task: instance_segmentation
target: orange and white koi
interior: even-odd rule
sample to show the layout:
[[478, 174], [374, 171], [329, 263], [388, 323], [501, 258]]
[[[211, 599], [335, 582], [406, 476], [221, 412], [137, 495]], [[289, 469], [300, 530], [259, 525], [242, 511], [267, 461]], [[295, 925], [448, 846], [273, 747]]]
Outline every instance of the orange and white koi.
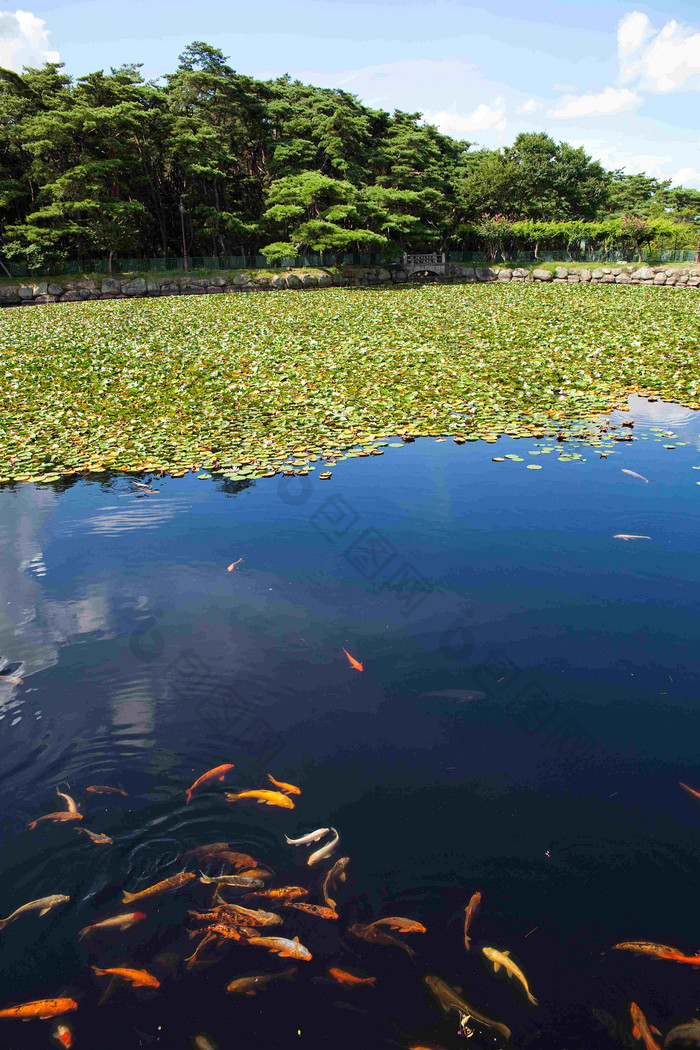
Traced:
[[470, 947], [469, 929], [480, 907], [481, 901], [481, 893], [476, 891], [472, 896], [469, 902], [465, 908], [464, 931], [464, 941], [466, 950], [469, 951]]
[[71, 1028], [67, 1025], [62, 1023], [57, 1023], [52, 1029], [52, 1037], [57, 1044], [70, 1050], [73, 1045], [73, 1037]]
[[187, 798], [186, 804], [189, 805], [192, 799], [193, 794], [217, 780], [223, 782], [227, 773], [234, 768], [234, 764], [223, 764], [208, 771], [197, 779], [186, 792]]
[[131, 893], [123, 890], [123, 903], [129, 903], [161, 894], [161, 893], [176, 889], [193, 880], [197, 877], [194, 873], [182, 872], [168, 878], [141, 891], [136, 893]]
[[138, 911], [111, 917], [102, 921], [85, 927], [81, 929], [78, 936], [82, 938], [96, 931], [111, 929], [125, 930], [146, 918], [146, 914]]
[[64, 811], [60, 811], [43, 815], [28, 824], [28, 828], [32, 830], [45, 821], [56, 822], [78, 821], [83, 819], [83, 814]]
[[675, 948], [652, 942], [622, 942], [613, 946], [613, 949], [630, 951], [640, 955], [649, 955], [659, 959], [688, 964], [694, 967], [700, 967], [700, 955], [687, 956]]
[[360, 977], [336, 967], [333, 967], [328, 970], [329, 975], [340, 984], [349, 986], [366, 985], [376, 985], [376, 977]]
[[77, 1009], [77, 1002], [71, 998], [53, 998], [39, 1000], [0, 1010], [0, 1018], [15, 1019], [31, 1019], [35, 1018], [46, 1019], [61, 1015]]
[[60, 791], [57, 786], [56, 792], [59, 797], [63, 798], [66, 803], [68, 812], [74, 814], [79, 813], [79, 809], [74, 799], [69, 795]]
[[309, 891], [305, 888], [294, 886], [286, 886], [265, 890], [261, 890], [251, 893], [245, 894], [243, 899], [250, 900], [268, 900], [286, 903], [308, 896]]
[[649, 540], [652, 538], [646, 535], [624, 534], [615, 534], [613, 538], [621, 539], [626, 541], [633, 540], [644, 539]]
[[327, 907], [305, 903], [300, 903], [290, 903], [285, 906], [313, 916], [319, 918], [326, 920], [335, 920], [339, 918], [338, 913], [334, 910]]
[[642, 475], [632, 470], [624, 468], [621, 468], [621, 472], [636, 478], [645, 482], [645, 483], [649, 483], [649, 479]]
[[[632, 1023], [632, 1034], [634, 1038], [643, 1042], [646, 1050], [661, 1050], [661, 1047], [653, 1037], [652, 1033], [652, 1029], [638, 1005], [632, 1001], [630, 1008]], [[659, 1034], [657, 1029], [653, 1030]]]
[[231, 803], [248, 800], [253, 800], [260, 804], [290, 809], [295, 809], [294, 803], [289, 796], [280, 792], [261, 789], [262, 790], [251, 790], [235, 793], [226, 792], [225, 795], [227, 801]]
[[309, 961], [313, 958], [311, 952], [303, 945], [299, 941], [298, 936], [291, 940], [287, 938], [275, 937], [253, 937], [248, 939], [248, 944], [254, 946], [262, 947], [273, 953], [277, 954], [281, 957], [286, 957], [299, 959], [305, 961]]
[[160, 987], [160, 981], [148, 972], [144, 970], [121, 967], [107, 968], [101, 968], [93, 966], [92, 969], [97, 976], [109, 976], [129, 983], [134, 987], [151, 987], [156, 988]]
[[281, 979], [289, 979], [298, 972], [296, 967], [292, 967], [288, 969], [275, 974], [259, 975], [244, 977], [233, 980], [227, 987], [227, 993], [251, 996], [255, 995], [258, 991], [263, 990], [272, 982]]
[[344, 652], [352, 668], [358, 671], [363, 672], [363, 664], [354, 658], [343, 647], [343, 652]]
[[267, 778], [274, 787], [287, 794], [301, 795], [301, 789], [294, 785], [276, 780], [272, 775], [268, 773]]
[[331, 855], [336, 849], [339, 843], [339, 832], [334, 828], [329, 829], [333, 833], [333, 837], [323, 846], [310, 855], [307, 861], [307, 866], [312, 866]]
[[259, 878], [241, 874], [213, 876], [214, 877], [207, 876], [200, 871], [199, 881], [204, 885], [219, 885], [223, 887], [232, 887], [245, 888], [250, 890], [261, 889], [264, 885], [264, 881]]
[[383, 925], [401, 932], [408, 933], [413, 933], [418, 932], [423, 933], [427, 932], [425, 926], [421, 923], [415, 920], [407, 919], [400, 917], [387, 917], [375, 921], [369, 924], [368, 928], [372, 928]]
[[113, 841], [110, 837], [103, 833], [96, 833], [82, 827], [75, 828], [76, 833], [77, 832], [86, 834], [95, 844], [102, 845], [106, 845], [113, 844]]

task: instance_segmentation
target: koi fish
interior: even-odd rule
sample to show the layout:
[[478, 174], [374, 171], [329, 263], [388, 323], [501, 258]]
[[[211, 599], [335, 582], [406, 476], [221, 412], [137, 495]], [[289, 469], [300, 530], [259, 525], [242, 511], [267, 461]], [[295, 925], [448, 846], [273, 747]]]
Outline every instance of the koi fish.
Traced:
[[33, 1018], [48, 1019], [77, 1009], [77, 1002], [71, 998], [53, 998], [39, 1000], [0, 1010], [0, 1018], [33, 1019]]
[[285, 794], [290, 794], [301, 795], [301, 789], [294, 785], [276, 780], [272, 775], [268, 773], [267, 777], [271, 784]]
[[467, 951], [470, 949], [470, 939], [468, 935], [469, 928], [479, 909], [481, 902], [481, 892], [476, 892], [471, 898], [468, 904], [465, 908], [464, 933], [464, 937], [465, 947]]
[[407, 933], [411, 933], [418, 932], [423, 933], [427, 932], [425, 926], [416, 920], [407, 919], [400, 917], [387, 917], [375, 921], [368, 926], [370, 929], [378, 926], [385, 925], [392, 929]]
[[508, 1041], [511, 1036], [511, 1030], [505, 1025], [491, 1019], [482, 1014], [467, 1003], [448, 983], [436, 976], [426, 976], [423, 980], [429, 990], [435, 997], [444, 1011], [448, 1013], [452, 1010], [457, 1012], [461, 1020], [468, 1017], [472, 1018], [476, 1021], [499, 1032]]
[[651, 942], [622, 942], [613, 946], [613, 949], [630, 951], [640, 955], [649, 955], [661, 959], [683, 963], [696, 967], [700, 967], [700, 955], [686, 956], [678, 950], [668, 946]]
[[301, 912], [326, 920], [335, 920], [339, 918], [338, 913], [332, 909], [326, 907], [304, 903], [288, 903], [287, 907], [292, 908]]
[[23, 914], [26, 914], [33, 911], [39, 911], [39, 918], [46, 914], [53, 908], [62, 903], [66, 903], [70, 900], [69, 896], [57, 894], [53, 894], [27, 903], [16, 909], [11, 915], [4, 919], [0, 919], [0, 930], [4, 929], [7, 925]]
[[105, 834], [101, 833], [95, 833], [85, 828], [80, 827], [75, 829], [76, 832], [81, 832], [87, 835], [96, 844], [104, 845], [113, 844], [113, 840]]
[[297, 967], [293, 967], [275, 974], [250, 976], [233, 980], [227, 987], [227, 993], [251, 996], [255, 995], [258, 991], [263, 990], [272, 982], [281, 979], [289, 979], [297, 973]]
[[418, 696], [418, 700], [433, 699], [446, 699], [456, 703], [466, 703], [472, 701], [479, 701], [486, 698], [486, 694], [480, 691], [467, 689], [455, 690], [446, 689], [444, 690], [423, 693]]
[[144, 970], [120, 967], [102, 969], [98, 967], [92, 966], [94, 973], [98, 976], [104, 976], [108, 975], [113, 977], [130, 983], [134, 987], [151, 987], [156, 988], [160, 987], [160, 982], [152, 975]]
[[297, 839], [291, 839], [285, 835], [285, 839], [288, 845], [306, 845], [316, 841], [321, 838], [331, 830], [328, 828], [320, 828]]
[[78, 935], [80, 939], [95, 931], [106, 929], [118, 929], [122, 931], [127, 929], [146, 918], [146, 914], [142, 912], [135, 912], [114, 916], [100, 922], [85, 927], [80, 930]]
[[240, 875], [225, 875], [210, 877], [200, 872], [199, 882], [205, 885], [215, 884], [224, 886], [245, 888], [250, 889], [261, 889], [264, 885], [263, 879]]
[[[633, 1001], [630, 1006], [631, 1017], [633, 1022], [632, 1033], [637, 1040], [642, 1040], [647, 1050], [661, 1050], [660, 1046], [653, 1037], [651, 1028], [638, 1005]], [[655, 1028], [654, 1032], [659, 1032]]]
[[89, 785], [85, 790], [90, 793], [101, 794], [117, 794], [128, 797], [128, 793], [120, 788], [107, 785]]
[[74, 814], [80, 813], [78, 807], [74, 799], [69, 795], [61, 792], [57, 786], [56, 791], [57, 795], [65, 800], [67, 807], [68, 812]]
[[339, 841], [339, 834], [335, 828], [330, 829], [334, 836], [328, 843], [310, 855], [307, 861], [307, 865], [311, 866], [330, 856], [334, 852], [338, 845]]
[[244, 895], [244, 899], [250, 900], [254, 899], [271, 900], [278, 901], [282, 903], [288, 903], [308, 896], [309, 891], [305, 888], [294, 886], [288, 886], [265, 890], [261, 890], [250, 893]]
[[233, 904], [222, 904], [208, 913], [201, 913], [189, 910], [188, 914], [200, 921], [209, 921], [220, 922], [222, 919], [229, 922], [253, 926], [268, 926], [281, 924], [283, 920], [279, 915], [261, 910], [249, 909]]
[[363, 672], [363, 664], [354, 658], [343, 648], [343, 652], [344, 652], [352, 668], [358, 671]]
[[277, 954], [281, 957], [286, 957], [299, 959], [305, 961], [310, 961], [312, 958], [312, 954], [304, 945], [300, 944], [298, 936], [292, 940], [280, 937], [253, 937], [248, 939], [248, 944], [265, 948], [271, 952]]
[[240, 876], [247, 877], [253, 879], [261, 880], [263, 883], [272, 878], [272, 872], [268, 869], [257, 867], [256, 868], [248, 869], [240, 872]]
[[294, 803], [289, 796], [280, 792], [267, 790], [250, 790], [237, 793], [233, 793], [225, 792], [226, 801], [233, 803], [243, 800], [250, 799], [254, 800], [261, 804], [290, 809], [295, 808]]
[[493, 965], [496, 974], [502, 965], [509, 977], [513, 977], [520, 982], [524, 989], [528, 999], [534, 1006], [538, 1005], [537, 1001], [529, 990], [529, 986], [524, 974], [514, 961], [510, 959], [509, 951], [505, 951], [501, 952], [494, 948], [488, 947], [483, 947], [482, 951], [484, 955]]
[[696, 791], [687, 785], [682, 782], [679, 782], [679, 786], [696, 802], [700, 803], [700, 792]]
[[381, 944], [387, 946], [394, 946], [399, 947], [412, 957], [417, 953], [408, 945], [380, 929], [361, 924], [353, 924], [348, 928], [348, 932], [359, 938], [371, 943]]
[[183, 858], [193, 857], [200, 863], [210, 859], [214, 859], [228, 864], [236, 870], [251, 869], [256, 867], [258, 863], [256, 859], [248, 854], [232, 851], [229, 843], [214, 843], [193, 848], [183, 854]]
[[32, 830], [45, 821], [58, 822], [83, 820], [83, 814], [64, 811], [51, 813], [46, 814], [28, 824], [28, 829]]
[[210, 770], [198, 778], [186, 792], [187, 798], [186, 804], [189, 805], [193, 794], [199, 790], [217, 780], [224, 782], [225, 774], [234, 768], [234, 764], [225, 764], [216, 767]]
[[205, 1033], [199, 1033], [193, 1037], [192, 1044], [194, 1050], [219, 1050], [219, 1044], [217, 1043]]
[[648, 483], [649, 479], [638, 473], [634, 471], [625, 468], [621, 468], [621, 472], [634, 477]]
[[366, 985], [376, 985], [376, 977], [366, 977], [362, 978], [336, 967], [328, 968], [329, 975], [340, 984], [349, 986]]
[[640, 539], [646, 539], [650, 541], [651, 537], [645, 535], [625, 534], [614, 534], [613, 538], [625, 540], [626, 541]]
[[241, 558], [228, 565], [227, 570], [229, 572], [233, 571], [234, 568], [244, 560], [242, 556]]
[[57, 1044], [64, 1047], [68, 1050], [73, 1046], [73, 1039], [72, 1032], [69, 1026], [61, 1023], [54, 1026], [52, 1030], [52, 1037]]
[[193, 880], [197, 877], [194, 873], [182, 872], [168, 878], [141, 891], [134, 893], [123, 891], [123, 903], [130, 903], [134, 901], [155, 896], [170, 890], [176, 889]]
[[322, 883], [322, 894], [325, 904], [335, 910], [336, 902], [330, 898], [328, 891], [330, 885], [336, 881], [346, 881], [345, 870], [350, 861], [350, 857], [344, 857], [338, 859], [328, 871]]

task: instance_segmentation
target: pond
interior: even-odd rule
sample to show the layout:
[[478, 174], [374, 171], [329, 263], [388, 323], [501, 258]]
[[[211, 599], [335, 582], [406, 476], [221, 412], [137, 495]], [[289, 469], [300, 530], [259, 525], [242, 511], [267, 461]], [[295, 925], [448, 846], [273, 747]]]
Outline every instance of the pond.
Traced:
[[[72, 996], [79, 1007], [65, 1018], [77, 1047], [392, 1047], [464, 1045], [457, 1012], [445, 1013], [423, 984], [424, 975], [439, 975], [478, 1011], [512, 1030], [512, 1045], [556, 1050], [616, 1046], [629, 1043], [631, 999], [662, 1032], [691, 1016], [698, 1003], [694, 968], [612, 949], [619, 941], [660, 941], [692, 955], [700, 948], [690, 928], [700, 859], [700, 811], [678, 782], [700, 789], [698, 680], [700, 416], [687, 409], [632, 397], [630, 413], [615, 413], [600, 446], [507, 438], [461, 445], [427, 438], [385, 449], [384, 456], [344, 460], [325, 483], [315, 475], [243, 481], [151, 478], [151, 493], [122, 474], [53, 486], [28, 484], [0, 491], [0, 706], [2, 916], [51, 893], [71, 897], [45, 915], [21, 914], [0, 934], [4, 1007], [48, 997]], [[312, 961], [286, 959], [244, 942], [203, 949], [204, 965], [184, 968], [199, 941], [191, 911], [209, 908], [211, 888], [195, 882], [136, 904], [147, 916], [132, 928], [78, 935], [82, 928], [124, 912], [122, 890], [137, 892], [184, 869], [218, 875], [226, 865], [181, 856], [199, 845], [224, 841], [275, 872], [271, 886], [306, 886], [310, 903], [322, 904], [321, 881], [336, 857], [350, 857], [345, 880], [334, 883], [338, 921], [284, 908], [283, 936], [300, 938]], [[225, 793], [271, 787], [266, 774], [302, 788], [293, 809], [226, 800]], [[2, 1020], [1, 1047], [49, 1046], [56, 1022]], [[419, 920], [428, 932], [388, 931], [400, 944], [370, 943], [348, 929], [389, 915]], [[309, 848], [284, 842], [320, 827], [338, 829], [341, 843], [332, 857], [308, 867]], [[160, 980], [159, 990], [119, 984], [100, 1006], [108, 980], [91, 968], [143, 968]], [[27, 823], [65, 808], [56, 788], [76, 798], [85, 828], [114, 840], [102, 845], [77, 832], [78, 822]], [[539, 1005], [529, 1004], [521, 984], [487, 961], [484, 946], [511, 952]], [[298, 970], [249, 997], [225, 991], [238, 976], [279, 973]], [[224, 763], [235, 769], [186, 801], [186, 789], [206, 771]], [[471, 1019], [472, 1047], [504, 1046], [500, 1033]], [[476, 891], [483, 897], [464, 949], [464, 908]], [[346, 987], [328, 976], [331, 966], [377, 982]], [[91, 785], [113, 785], [127, 794], [87, 793]]]

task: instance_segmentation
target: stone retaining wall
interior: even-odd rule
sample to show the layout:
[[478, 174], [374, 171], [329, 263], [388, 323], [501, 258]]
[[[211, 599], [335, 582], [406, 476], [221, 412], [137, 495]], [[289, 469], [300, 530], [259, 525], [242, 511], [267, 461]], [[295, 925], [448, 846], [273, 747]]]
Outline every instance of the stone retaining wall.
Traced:
[[[359, 268], [345, 267], [343, 273], [256, 275], [232, 274], [203, 278], [189, 275], [158, 279], [106, 277], [100, 281], [82, 278], [67, 278], [58, 282], [41, 282], [13, 285], [0, 285], [0, 306], [15, 306], [91, 300], [181, 295], [216, 294], [339, 286], [360, 286], [417, 283], [424, 279], [409, 276], [400, 268]], [[441, 283], [489, 282], [642, 284], [652, 286], [680, 286], [690, 288], [700, 288], [700, 266], [672, 269], [645, 266], [586, 269], [558, 267], [553, 271], [541, 269], [474, 267], [448, 264], [448, 276], [439, 279]], [[439, 280], [435, 277], [424, 280]]]

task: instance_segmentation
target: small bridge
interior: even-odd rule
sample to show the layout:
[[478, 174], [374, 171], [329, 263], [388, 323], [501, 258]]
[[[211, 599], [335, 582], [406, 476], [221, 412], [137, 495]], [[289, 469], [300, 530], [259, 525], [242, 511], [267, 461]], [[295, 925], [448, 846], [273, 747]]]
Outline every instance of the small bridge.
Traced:
[[405, 254], [403, 258], [403, 267], [406, 272], [410, 276], [416, 273], [427, 272], [444, 275], [446, 272], [446, 256], [444, 252], [441, 253], [417, 254]]

